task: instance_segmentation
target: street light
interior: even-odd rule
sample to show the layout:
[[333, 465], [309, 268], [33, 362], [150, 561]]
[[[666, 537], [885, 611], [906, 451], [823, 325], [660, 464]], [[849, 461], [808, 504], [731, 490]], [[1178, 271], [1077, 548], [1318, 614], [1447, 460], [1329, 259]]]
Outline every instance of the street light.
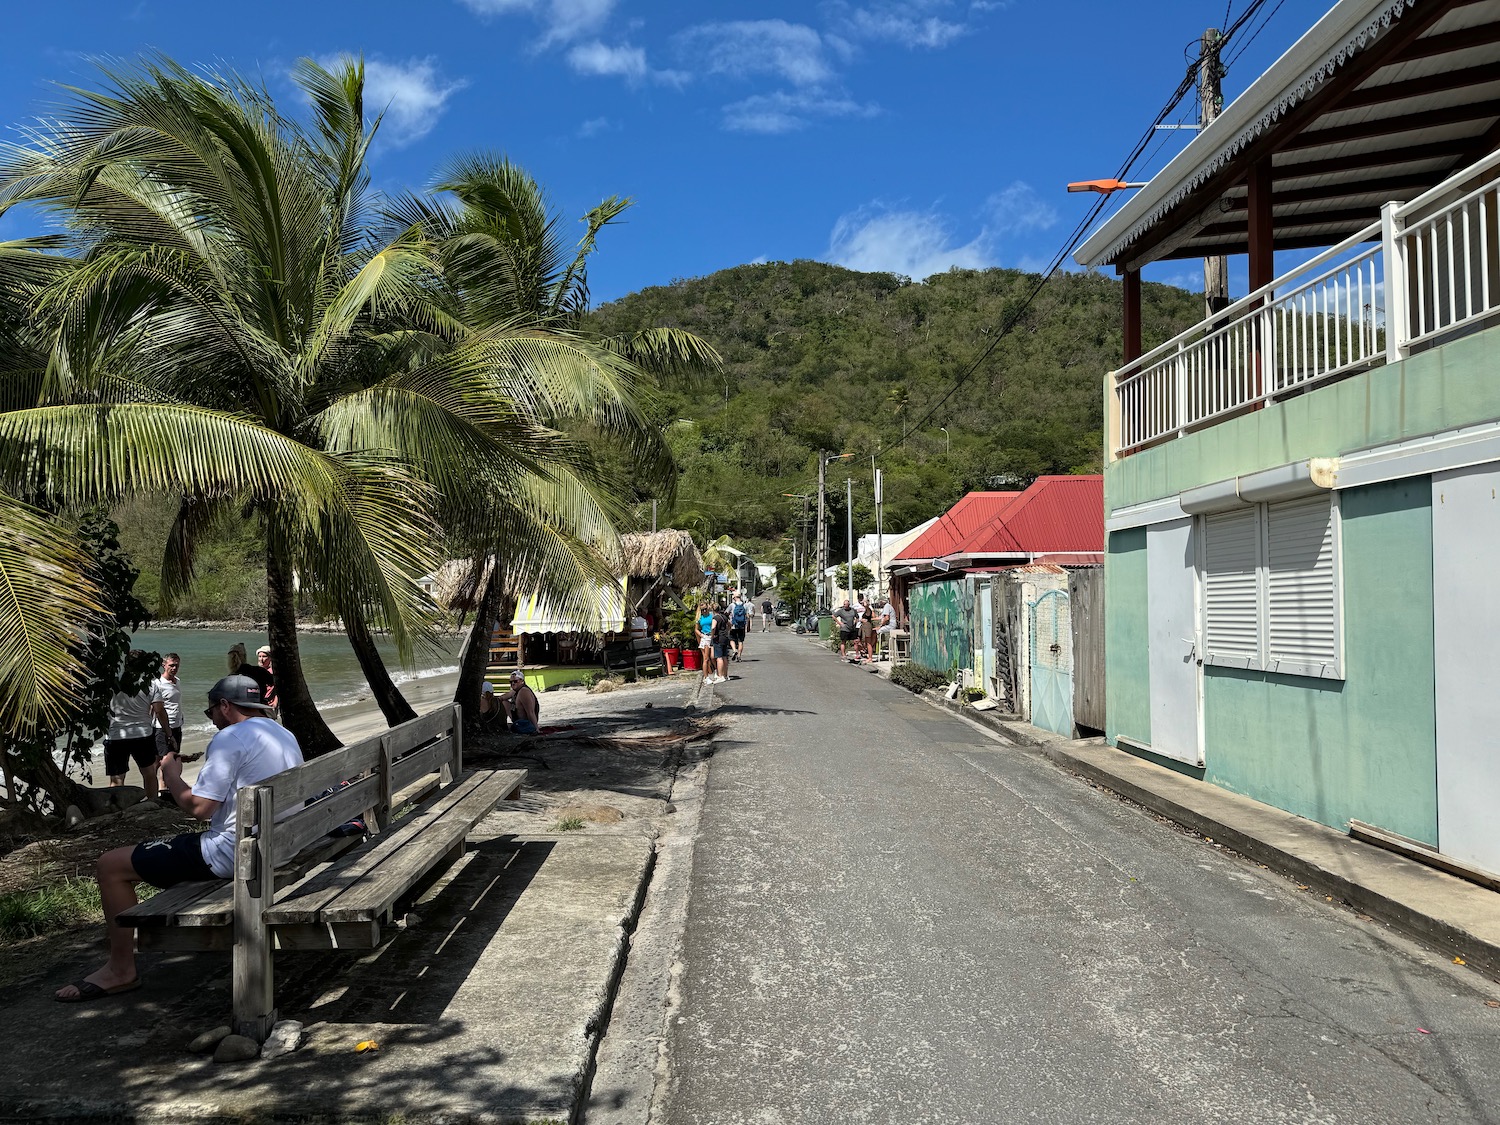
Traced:
[[1093, 192], [1099, 194], [1106, 195], [1118, 190], [1127, 189], [1139, 189], [1148, 185], [1144, 182], [1127, 182], [1116, 179], [1098, 179], [1068, 183], [1067, 191], [1071, 193]]
[[938, 427], [945, 435], [945, 452], [951, 452], [951, 438], [946, 427]]

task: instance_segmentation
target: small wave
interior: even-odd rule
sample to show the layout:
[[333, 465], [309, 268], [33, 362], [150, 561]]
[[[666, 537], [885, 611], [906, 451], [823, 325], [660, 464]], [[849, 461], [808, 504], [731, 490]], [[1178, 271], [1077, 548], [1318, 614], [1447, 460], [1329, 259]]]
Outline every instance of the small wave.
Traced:
[[406, 683], [426, 679], [449, 675], [457, 675], [461, 670], [461, 665], [443, 665], [411, 672], [398, 672], [392, 676], [393, 682], [399, 686]]

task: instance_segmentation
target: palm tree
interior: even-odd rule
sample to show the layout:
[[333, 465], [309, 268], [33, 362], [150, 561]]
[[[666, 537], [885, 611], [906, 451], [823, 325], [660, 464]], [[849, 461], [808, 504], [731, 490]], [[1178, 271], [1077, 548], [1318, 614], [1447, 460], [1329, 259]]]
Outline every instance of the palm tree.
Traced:
[[[598, 613], [594, 592], [600, 582], [613, 581], [618, 528], [627, 519], [630, 488], [644, 486], [670, 495], [677, 472], [661, 431], [650, 424], [643, 408], [655, 379], [691, 377], [720, 369], [719, 355], [698, 337], [675, 329], [652, 329], [628, 337], [600, 338], [585, 331], [582, 317], [588, 306], [587, 261], [601, 232], [630, 204], [617, 198], [606, 199], [583, 218], [584, 234], [575, 247], [566, 247], [559, 220], [533, 177], [505, 159], [478, 153], [452, 161], [438, 177], [437, 198], [411, 197], [398, 201], [389, 214], [396, 229], [418, 230], [439, 247], [449, 317], [473, 333], [456, 345], [460, 353], [476, 349], [491, 356], [499, 399], [526, 414], [554, 442], [519, 479], [488, 489], [439, 487], [445, 503], [444, 524], [469, 553], [477, 591], [474, 617], [456, 697], [465, 707], [476, 707], [493, 620], [509, 616], [519, 595], [540, 590], [567, 615], [586, 623]], [[634, 473], [629, 479], [609, 472], [591, 450], [599, 444], [622, 450]], [[465, 477], [488, 470], [482, 463], [466, 468]]]
[[403, 309], [418, 329], [442, 322], [439, 309], [420, 319], [437, 267], [428, 243], [410, 234], [380, 245], [370, 240], [365, 157], [375, 129], [363, 120], [361, 64], [327, 70], [304, 60], [293, 75], [313, 104], [313, 127], [300, 127], [278, 113], [268, 93], [232, 76], [192, 74], [167, 59], [152, 59], [133, 69], [105, 68], [105, 90], [79, 90], [57, 118], [40, 123], [0, 167], [0, 209], [22, 201], [53, 211], [65, 222], [78, 265], [45, 289], [35, 312], [49, 334], [49, 365], [30, 407], [0, 413], [0, 486], [17, 497], [39, 488], [70, 503], [106, 500], [135, 491], [173, 492], [183, 498], [164, 569], [166, 593], [191, 579], [194, 537], [227, 511], [258, 519], [265, 534], [269, 627], [285, 721], [310, 755], [338, 745], [313, 703], [297, 649], [297, 585], [322, 608], [345, 602], [376, 608], [405, 652], [423, 628], [428, 607], [413, 580], [434, 558], [434, 528], [426, 487], [407, 470], [417, 450], [374, 446], [330, 448], [321, 419], [347, 394], [377, 317]]

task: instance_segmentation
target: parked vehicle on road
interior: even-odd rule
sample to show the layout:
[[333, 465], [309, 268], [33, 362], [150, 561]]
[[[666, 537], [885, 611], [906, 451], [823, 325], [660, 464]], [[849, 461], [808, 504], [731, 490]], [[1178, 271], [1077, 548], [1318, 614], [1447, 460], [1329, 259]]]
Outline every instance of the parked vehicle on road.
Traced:
[[775, 603], [774, 612], [774, 621], [777, 626], [785, 626], [792, 623], [794, 614], [792, 606], [784, 600]]

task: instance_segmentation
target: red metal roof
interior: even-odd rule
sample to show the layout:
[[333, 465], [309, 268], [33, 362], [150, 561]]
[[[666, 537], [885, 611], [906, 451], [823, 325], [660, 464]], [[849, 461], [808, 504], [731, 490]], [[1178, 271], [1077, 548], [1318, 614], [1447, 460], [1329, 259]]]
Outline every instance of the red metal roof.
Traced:
[[[1024, 494], [1016, 491], [997, 491], [993, 492], [971, 492], [960, 499], [925, 532], [913, 541], [896, 556], [896, 560], [927, 560], [951, 554], [960, 547], [969, 536], [994, 519], [1014, 500]], [[1102, 534], [1102, 491], [1100, 506], [1101, 536]]]
[[1028, 489], [948, 553], [966, 557], [1024, 554], [1029, 555], [1091, 553], [1104, 551], [1103, 475], [1040, 476]]

